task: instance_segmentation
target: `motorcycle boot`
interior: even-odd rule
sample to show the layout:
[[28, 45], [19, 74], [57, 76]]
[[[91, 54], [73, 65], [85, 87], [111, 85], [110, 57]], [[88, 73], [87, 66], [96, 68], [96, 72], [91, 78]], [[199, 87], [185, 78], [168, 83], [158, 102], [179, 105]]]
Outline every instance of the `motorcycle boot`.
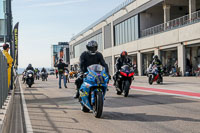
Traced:
[[74, 99], [80, 98], [79, 97], [79, 89], [77, 89], [77, 91], [75, 95], [74, 94]]

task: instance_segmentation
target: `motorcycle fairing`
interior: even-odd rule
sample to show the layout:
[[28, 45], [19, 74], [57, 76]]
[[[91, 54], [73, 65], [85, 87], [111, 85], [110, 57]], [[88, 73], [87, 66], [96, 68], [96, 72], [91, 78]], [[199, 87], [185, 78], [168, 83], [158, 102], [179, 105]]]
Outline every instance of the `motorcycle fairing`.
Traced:
[[[93, 110], [92, 106], [95, 102], [95, 96], [96, 92], [100, 92], [99, 91], [103, 92], [103, 99], [105, 95], [107, 90], [107, 85], [109, 78], [105, 71], [105, 69], [102, 71], [98, 73], [93, 71], [89, 69], [88, 68], [87, 76], [84, 78], [83, 83], [81, 86], [80, 91], [79, 89], [81, 100], [82, 98], [81, 103], [82, 104], [88, 108], [88, 109]], [[89, 97], [90, 96], [92, 97]]]

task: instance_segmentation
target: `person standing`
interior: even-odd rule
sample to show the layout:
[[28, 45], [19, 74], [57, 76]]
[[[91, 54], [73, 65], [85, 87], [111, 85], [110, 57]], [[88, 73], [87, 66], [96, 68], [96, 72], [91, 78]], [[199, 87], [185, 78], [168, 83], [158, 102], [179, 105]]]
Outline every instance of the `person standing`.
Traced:
[[68, 68], [68, 65], [62, 62], [64, 61], [61, 59], [59, 59], [59, 63], [57, 65], [57, 62], [54, 66], [58, 68], [59, 78], [59, 87], [61, 90], [61, 80], [63, 77], [64, 83], [64, 87], [67, 88], [66, 81], [66, 76], [64, 75], [66, 68], [67, 66]]
[[3, 53], [6, 58], [7, 58], [8, 70], [8, 87], [10, 87], [11, 75], [11, 71], [13, 60], [13, 59], [8, 52], [9, 50], [9, 45], [8, 44], [4, 44], [3, 47]]

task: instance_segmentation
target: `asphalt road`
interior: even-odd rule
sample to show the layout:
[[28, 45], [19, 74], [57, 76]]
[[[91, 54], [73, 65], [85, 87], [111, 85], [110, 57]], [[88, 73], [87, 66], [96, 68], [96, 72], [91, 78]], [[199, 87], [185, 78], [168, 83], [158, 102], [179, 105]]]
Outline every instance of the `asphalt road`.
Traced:
[[136, 90], [131, 90], [129, 97], [125, 98], [121, 96], [116, 95], [114, 87], [109, 87], [109, 92], [107, 93], [102, 118], [100, 119], [95, 118], [92, 113], [83, 113], [80, 109], [80, 105], [77, 100], [73, 99], [73, 96], [75, 92], [75, 88], [74, 83], [69, 83], [67, 88], [58, 89], [58, 80], [54, 77], [50, 76], [47, 82], [45, 81], [36, 81], [32, 88], [27, 88], [23, 83], [22, 87], [24, 91], [24, 95], [28, 110], [33, 132], [38, 133], [54, 133], [52, 132], [61, 133], [123, 133], [200, 133], [200, 100], [196, 99], [170, 95], [140, 91]]

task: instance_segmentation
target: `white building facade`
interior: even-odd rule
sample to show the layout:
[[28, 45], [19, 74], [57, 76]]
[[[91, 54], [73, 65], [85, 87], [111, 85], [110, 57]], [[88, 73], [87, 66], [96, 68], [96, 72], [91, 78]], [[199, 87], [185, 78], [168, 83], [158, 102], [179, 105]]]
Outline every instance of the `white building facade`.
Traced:
[[89, 40], [96, 40], [99, 45], [99, 50], [103, 55], [109, 67], [111, 75], [115, 73], [114, 65], [117, 58], [123, 50], [127, 51], [134, 64], [137, 64], [138, 74], [141, 75], [146, 75], [146, 70], [151, 61], [154, 54], [158, 55], [162, 61], [164, 66], [171, 67], [177, 62], [183, 76], [189, 68], [192, 74], [200, 63], [200, 0], [127, 0], [109, 13], [71, 39], [69, 43], [70, 47], [70, 63], [71, 65], [79, 63], [79, 55], [86, 49], [85, 46]]

